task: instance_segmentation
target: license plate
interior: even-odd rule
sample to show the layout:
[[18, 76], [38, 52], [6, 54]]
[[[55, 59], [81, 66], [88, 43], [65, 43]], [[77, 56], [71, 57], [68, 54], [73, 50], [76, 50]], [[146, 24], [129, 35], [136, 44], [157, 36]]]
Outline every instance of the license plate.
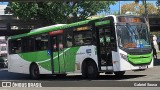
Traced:
[[146, 66], [139, 66], [139, 69], [146, 69], [148, 67]]

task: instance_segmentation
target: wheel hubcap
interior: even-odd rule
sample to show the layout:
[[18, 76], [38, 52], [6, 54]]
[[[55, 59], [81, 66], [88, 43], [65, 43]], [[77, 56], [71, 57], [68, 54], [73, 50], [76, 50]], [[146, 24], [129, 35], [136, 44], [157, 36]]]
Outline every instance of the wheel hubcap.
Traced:
[[39, 74], [37, 66], [34, 70], [34, 73], [32, 73], [36, 76]]

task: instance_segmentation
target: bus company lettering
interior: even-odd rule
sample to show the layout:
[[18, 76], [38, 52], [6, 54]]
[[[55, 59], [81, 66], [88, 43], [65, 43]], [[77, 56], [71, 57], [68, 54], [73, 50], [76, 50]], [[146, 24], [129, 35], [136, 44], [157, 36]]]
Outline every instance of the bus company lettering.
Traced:
[[80, 52], [75, 55], [81, 55], [86, 53]]

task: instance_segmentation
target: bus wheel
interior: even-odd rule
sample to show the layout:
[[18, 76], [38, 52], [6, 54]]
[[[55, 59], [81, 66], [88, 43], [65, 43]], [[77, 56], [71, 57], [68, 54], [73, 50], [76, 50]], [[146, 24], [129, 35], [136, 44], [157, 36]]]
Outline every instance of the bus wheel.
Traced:
[[123, 76], [125, 73], [125, 71], [118, 71], [113, 73], [117, 76]]
[[88, 79], [94, 79], [98, 77], [98, 71], [96, 63], [92, 62], [94, 61], [89, 61], [88, 63], [87, 61], [86, 70], [86, 75]]
[[32, 79], [39, 79], [40, 75], [38, 65], [36, 64], [32, 64], [30, 68], [30, 75]]

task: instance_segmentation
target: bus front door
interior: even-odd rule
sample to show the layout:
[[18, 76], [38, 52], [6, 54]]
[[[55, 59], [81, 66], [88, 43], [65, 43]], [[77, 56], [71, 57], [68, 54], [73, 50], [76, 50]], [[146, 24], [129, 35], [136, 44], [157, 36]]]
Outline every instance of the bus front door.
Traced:
[[64, 54], [63, 43], [63, 36], [61, 35], [55, 35], [57, 36], [52, 36], [50, 39], [51, 42], [50, 43], [51, 59], [51, 63], [52, 71], [53, 74], [58, 74], [58, 73], [62, 74], [65, 73], [65, 65], [64, 56], [63, 52]]
[[96, 31], [97, 29], [97, 35], [98, 39], [96, 40], [99, 40], [97, 43], [98, 56], [99, 64], [99, 68], [101, 68], [101, 66], [112, 66], [112, 56], [111, 47], [113, 47], [109, 44], [111, 44], [110, 39], [111, 35], [109, 25], [108, 27], [106, 26], [102, 27], [97, 27]]

